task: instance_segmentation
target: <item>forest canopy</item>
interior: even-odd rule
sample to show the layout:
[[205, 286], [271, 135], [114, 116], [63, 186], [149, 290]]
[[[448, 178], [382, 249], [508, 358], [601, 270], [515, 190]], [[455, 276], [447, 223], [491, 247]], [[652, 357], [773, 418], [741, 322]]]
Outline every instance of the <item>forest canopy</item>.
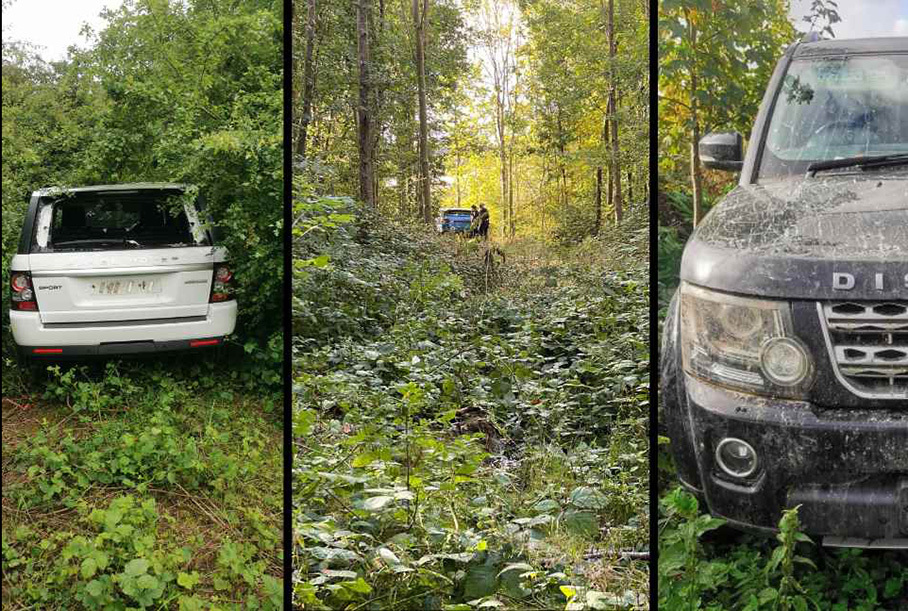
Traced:
[[643, 0], [364, 0], [358, 3], [302, 0], [294, 13], [293, 144], [297, 171], [320, 194], [357, 196], [363, 203], [387, 213], [430, 221], [440, 207], [488, 205], [496, 237], [528, 236], [574, 240], [598, 233], [605, 224], [619, 220], [628, 207], [643, 207], [648, 198], [648, 3]]

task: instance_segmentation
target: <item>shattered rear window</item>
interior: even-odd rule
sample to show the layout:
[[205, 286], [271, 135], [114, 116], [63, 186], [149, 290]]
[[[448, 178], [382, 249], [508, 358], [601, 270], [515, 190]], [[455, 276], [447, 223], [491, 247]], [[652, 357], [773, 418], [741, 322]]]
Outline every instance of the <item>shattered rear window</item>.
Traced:
[[43, 200], [39, 206], [32, 252], [67, 252], [177, 247], [207, 245], [208, 241], [204, 233], [193, 227], [179, 193], [163, 191], [147, 192], [81, 193]]

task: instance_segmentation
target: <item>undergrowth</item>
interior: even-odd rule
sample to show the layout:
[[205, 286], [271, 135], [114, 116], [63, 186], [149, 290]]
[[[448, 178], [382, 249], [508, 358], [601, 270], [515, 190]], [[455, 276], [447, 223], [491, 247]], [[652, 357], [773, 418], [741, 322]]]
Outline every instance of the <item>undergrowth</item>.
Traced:
[[797, 508], [785, 512], [778, 525], [778, 533], [775, 539], [737, 533], [725, 526], [725, 521], [701, 513], [697, 499], [677, 487], [662, 497], [660, 505], [659, 558], [659, 608], [758, 611], [797, 611], [810, 609], [836, 611], [898, 610], [908, 608], [908, 578], [902, 553], [852, 549], [831, 551], [820, 548], [807, 536], [799, 531]]
[[17, 372], [23, 385], [3, 397], [3, 609], [282, 609], [281, 470], [281, 397], [273, 386], [260, 382], [256, 393], [249, 389], [242, 370], [221, 359], [178, 357], [169, 360], [107, 361], [34, 367]]
[[592, 240], [570, 249], [559, 249], [525, 240], [487, 253], [483, 243], [438, 236], [358, 210], [349, 201], [319, 199], [304, 193], [296, 205], [294, 302], [294, 593], [296, 606], [306, 609], [577, 609], [646, 608], [647, 602], [648, 482], [647, 447], [649, 363], [646, 232], [630, 222], [613, 241]]

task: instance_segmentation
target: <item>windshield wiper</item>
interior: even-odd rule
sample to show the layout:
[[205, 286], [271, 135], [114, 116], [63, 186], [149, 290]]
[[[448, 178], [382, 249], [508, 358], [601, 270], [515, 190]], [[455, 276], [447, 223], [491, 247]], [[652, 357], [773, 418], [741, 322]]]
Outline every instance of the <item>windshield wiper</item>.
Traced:
[[829, 170], [856, 167], [863, 170], [894, 166], [908, 164], [908, 154], [894, 154], [890, 155], [862, 156], [815, 162], [810, 164], [807, 169], [808, 176], [815, 176], [817, 172]]

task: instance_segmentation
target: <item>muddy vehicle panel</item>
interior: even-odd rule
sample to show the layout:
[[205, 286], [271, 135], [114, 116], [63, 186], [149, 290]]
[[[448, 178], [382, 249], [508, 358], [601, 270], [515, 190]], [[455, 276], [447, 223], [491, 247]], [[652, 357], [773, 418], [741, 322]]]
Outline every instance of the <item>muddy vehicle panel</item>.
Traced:
[[707, 215], [690, 240], [683, 255], [680, 288], [670, 307], [661, 354], [663, 413], [682, 483], [704, 501], [711, 512], [743, 528], [771, 533], [784, 509], [798, 505], [805, 530], [828, 544], [908, 548], [908, 38], [798, 43], [788, 50], [774, 73], [754, 127], [746, 157], [738, 134], [713, 134], [701, 141], [700, 150], [707, 167], [742, 171], [739, 185]]

